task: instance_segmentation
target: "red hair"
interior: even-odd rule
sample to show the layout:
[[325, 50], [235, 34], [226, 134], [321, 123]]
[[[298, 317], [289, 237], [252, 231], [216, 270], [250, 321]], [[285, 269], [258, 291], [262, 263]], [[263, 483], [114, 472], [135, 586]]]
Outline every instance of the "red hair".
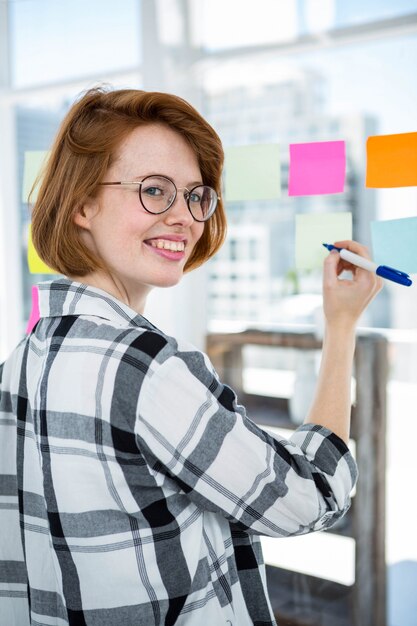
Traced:
[[[131, 131], [142, 125], [153, 123], [163, 123], [183, 136], [196, 154], [204, 184], [210, 185], [220, 194], [224, 155], [221, 142], [217, 134], [204, 118], [188, 102], [172, 94], [127, 89], [110, 91], [100, 87], [88, 90], [71, 108], [62, 122], [43, 172], [37, 198], [32, 211], [32, 238], [34, 246], [41, 259], [59, 274], [83, 276], [97, 269], [106, 269], [102, 260], [92, 253], [81, 240], [79, 227], [74, 223], [73, 215], [88, 197], [94, 197], [110, 166], [120, 143]], [[205, 223], [203, 235], [197, 243], [183, 270], [190, 271], [203, 263], [217, 252], [223, 243], [226, 235], [226, 219], [223, 203], [219, 198], [217, 209], [211, 218]]]

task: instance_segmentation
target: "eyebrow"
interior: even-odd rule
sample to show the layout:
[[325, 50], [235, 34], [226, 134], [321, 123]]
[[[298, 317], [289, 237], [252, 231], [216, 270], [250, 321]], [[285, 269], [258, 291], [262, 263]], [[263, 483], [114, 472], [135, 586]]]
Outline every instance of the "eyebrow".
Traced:
[[[169, 179], [169, 180], [173, 180], [172, 179], [171, 177], [164, 174], [159, 173], [157, 174], [153, 172], [149, 174], [135, 176], [130, 180], [135, 181], [138, 179], [143, 179], [152, 176], [162, 176]], [[199, 180], [187, 183], [186, 187], [188, 188], [188, 187], [192, 188], [192, 187], [204, 185], [204, 184], [205, 183], [200, 180]]]

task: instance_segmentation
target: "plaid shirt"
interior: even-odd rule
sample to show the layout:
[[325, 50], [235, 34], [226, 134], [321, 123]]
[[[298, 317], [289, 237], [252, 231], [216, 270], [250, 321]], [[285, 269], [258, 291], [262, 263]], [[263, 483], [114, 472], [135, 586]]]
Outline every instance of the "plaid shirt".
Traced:
[[250, 420], [231, 389], [220, 382], [207, 356], [192, 346], [165, 335], [142, 316], [103, 291], [64, 278], [39, 284], [41, 320], [0, 368], [0, 622], [2, 626], [50, 625], [103, 626], [170, 626], [272, 626], [275, 622], [268, 597], [259, 535], [283, 538], [329, 527], [346, 512], [358, 470], [346, 446], [335, 434], [317, 425], [302, 425], [286, 440], [268, 434]]

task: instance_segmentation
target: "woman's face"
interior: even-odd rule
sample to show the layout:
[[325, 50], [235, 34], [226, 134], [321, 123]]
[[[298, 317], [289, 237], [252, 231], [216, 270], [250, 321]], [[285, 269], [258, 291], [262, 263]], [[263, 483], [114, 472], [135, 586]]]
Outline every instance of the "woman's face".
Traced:
[[[148, 213], [141, 204], [136, 186], [101, 186], [97, 197], [88, 201], [75, 216], [76, 223], [81, 227], [84, 241], [106, 264], [111, 273], [111, 277], [121, 292], [127, 295], [129, 303], [144, 304], [146, 296], [152, 287], [167, 287], [177, 284], [183, 274], [184, 267], [203, 232], [204, 224], [194, 220], [189, 210], [182, 191], [178, 192], [175, 202], [167, 212], [158, 215]], [[103, 182], [122, 181], [138, 181], [149, 175], [158, 174], [170, 178], [178, 188], [190, 188], [203, 183], [196, 155], [184, 138], [178, 133], [163, 125], [153, 124], [133, 130], [122, 143], [116, 155], [116, 159], [108, 171]], [[174, 251], [164, 249], [175, 242], [184, 242], [184, 250]], [[100, 281], [94, 280], [96, 286], [100, 286]]]

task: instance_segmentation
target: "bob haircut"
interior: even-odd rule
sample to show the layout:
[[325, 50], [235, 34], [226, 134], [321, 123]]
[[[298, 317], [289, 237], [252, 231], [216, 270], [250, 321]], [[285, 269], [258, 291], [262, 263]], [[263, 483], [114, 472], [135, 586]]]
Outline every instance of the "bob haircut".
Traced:
[[[82, 241], [79, 228], [74, 222], [73, 217], [78, 208], [88, 199], [96, 195], [108, 169], [114, 161], [117, 149], [124, 138], [137, 127], [150, 124], [165, 124], [182, 135], [192, 148], [196, 155], [204, 183], [214, 188], [220, 194], [224, 154], [221, 142], [216, 132], [190, 104], [181, 98], [170, 94], [129, 89], [115, 90], [99, 87], [86, 91], [79, 100], [74, 103], [61, 124], [45, 166], [39, 177], [41, 184], [33, 207], [31, 231], [33, 244], [40, 258], [52, 269], [63, 275], [83, 276], [98, 269], [108, 271], [103, 261], [89, 250]], [[204, 225], [204, 230], [184, 268], [185, 272], [195, 269], [216, 253], [223, 243], [226, 235], [226, 218], [222, 199], [220, 198], [215, 212]]]

